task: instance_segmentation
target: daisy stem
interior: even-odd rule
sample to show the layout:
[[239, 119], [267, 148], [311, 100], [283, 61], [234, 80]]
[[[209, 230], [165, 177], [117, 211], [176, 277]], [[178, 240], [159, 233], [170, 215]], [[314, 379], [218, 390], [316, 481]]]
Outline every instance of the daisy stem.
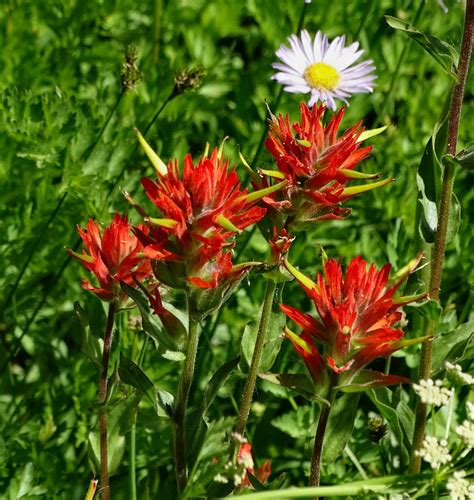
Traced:
[[[457, 143], [463, 97], [472, 51], [472, 47], [474, 36], [474, 0], [466, 0], [466, 12], [458, 68], [458, 83], [454, 86], [448, 120], [447, 154], [456, 155]], [[446, 239], [455, 172], [452, 164], [448, 163], [444, 168], [441, 197], [439, 204], [439, 215], [433, 254], [431, 262], [430, 287], [430, 298], [437, 301], [439, 300], [441, 282], [446, 243]], [[418, 399], [415, 414], [415, 429], [412, 450], [412, 460], [410, 468], [412, 472], [419, 472], [421, 465], [421, 457], [417, 456], [415, 452], [420, 449], [424, 438], [427, 415], [427, 406]], [[419, 375], [419, 379], [428, 379], [431, 374], [432, 350], [432, 340], [430, 339], [422, 345]], [[436, 330], [436, 321], [428, 320], [426, 328], [426, 335], [433, 337]]]
[[106, 402], [107, 398], [108, 380], [108, 370], [113, 333], [114, 319], [116, 308], [116, 301], [110, 303], [109, 308], [104, 338], [104, 342], [102, 360], [99, 383], [99, 424], [100, 446], [100, 461], [101, 475], [100, 479], [101, 491], [101, 498], [104, 500], [110, 500], [110, 495], [109, 475], [108, 466], [108, 435], [107, 430], [108, 420]]
[[189, 394], [194, 375], [197, 350], [199, 339], [199, 323], [193, 318], [189, 306], [189, 335], [186, 356], [177, 392], [174, 413], [174, 420], [175, 426], [174, 441], [175, 467], [178, 490], [181, 495], [187, 484], [186, 432], [186, 412]]
[[330, 385], [328, 392], [329, 396], [328, 401], [329, 404], [325, 404], [322, 406], [318, 421], [315, 438], [311, 463], [311, 468], [309, 486], [320, 486], [320, 474], [322, 451], [324, 442], [324, 438], [331, 409], [337, 393], [337, 374], [331, 373]]
[[244, 434], [249, 414], [254, 391], [264, 346], [266, 334], [272, 310], [272, 306], [276, 290], [276, 284], [273, 280], [268, 279], [266, 287], [263, 305], [253, 353], [251, 363], [244, 388], [236, 429], [236, 432], [242, 435]]

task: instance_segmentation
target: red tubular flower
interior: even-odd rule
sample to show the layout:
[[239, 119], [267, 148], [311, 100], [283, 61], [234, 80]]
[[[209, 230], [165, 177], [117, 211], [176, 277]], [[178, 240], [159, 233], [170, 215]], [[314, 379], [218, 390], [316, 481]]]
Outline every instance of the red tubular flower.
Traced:
[[[332, 116], [328, 124], [324, 124], [322, 120], [325, 109], [324, 105], [316, 106], [310, 109], [304, 104], [300, 104], [301, 122], [290, 125], [289, 116], [271, 117], [269, 137], [264, 144], [277, 163], [278, 171], [262, 171], [268, 177], [287, 181], [285, 188], [262, 199], [271, 207], [288, 215], [287, 226], [327, 219], [344, 218], [350, 214], [350, 209], [341, 207], [343, 202], [362, 192], [389, 183], [391, 178], [362, 186], [346, 187], [347, 182], [354, 179], [373, 179], [378, 175], [364, 174], [354, 170], [359, 163], [370, 155], [371, 147], [361, 147], [364, 137], [364, 129], [359, 122], [338, 137], [338, 131], [345, 109]], [[270, 181], [263, 174], [260, 181], [253, 183], [260, 187], [267, 186]]]
[[344, 275], [339, 261], [332, 259], [327, 260], [324, 265], [324, 274], [319, 273], [315, 283], [287, 263], [288, 270], [294, 275], [308, 296], [313, 302], [318, 313], [317, 319], [288, 305], [281, 305], [282, 311], [298, 325], [302, 328], [302, 334], [296, 335], [287, 328], [286, 334], [292, 342], [295, 349], [305, 361], [315, 383], [325, 382], [328, 369], [341, 375], [340, 383], [347, 384], [357, 382], [371, 386], [407, 382], [403, 377], [382, 375], [376, 372], [360, 371], [369, 363], [379, 357], [386, 357], [402, 347], [420, 340], [402, 340], [403, 331], [395, 326], [402, 317], [400, 306], [423, 297], [423, 295], [394, 299], [394, 294], [401, 284], [414, 269], [420, 260], [421, 255], [407, 266], [406, 271], [396, 283], [390, 286], [388, 280], [391, 267], [388, 263], [379, 270], [373, 264], [368, 267], [366, 261], [360, 257], [353, 258]]
[[[96, 276], [99, 286], [93, 286], [89, 280], [82, 280], [82, 287], [95, 294], [103, 300], [116, 300], [121, 302], [127, 298], [120, 288], [120, 280], [131, 286], [135, 286], [134, 277], [140, 281], [152, 275], [151, 265], [148, 260], [143, 258], [143, 246], [137, 238], [131, 231], [131, 227], [126, 216], [115, 214], [110, 225], [104, 229], [102, 235], [97, 223], [91, 218], [85, 230], [77, 226], [78, 231], [83, 241], [85, 248], [81, 254], [75, 252], [71, 249], [67, 249], [68, 254], [80, 262], [91, 272]], [[146, 232], [146, 228], [141, 226], [140, 231]]]
[[232, 263], [231, 250], [234, 245], [234, 235], [264, 217], [266, 209], [256, 205], [253, 193], [249, 195], [246, 189], [241, 190], [235, 168], [229, 170], [229, 162], [222, 159], [216, 148], [209, 157], [205, 156], [195, 166], [190, 155], [185, 156], [183, 172], [180, 174], [177, 161], [171, 161], [167, 167], [162, 164], [156, 182], [144, 177], [142, 183], [149, 198], [160, 211], [162, 218], [147, 218], [149, 233], [137, 228], [136, 233], [145, 247], [144, 252], [149, 258], [154, 260], [154, 269], [160, 280], [175, 287], [184, 280], [198, 288], [215, 288], [222, 282], [233, 275], [234, 269]]
[[238, 451], [237, 458], [238, 464], [245, 466], [245, 475], [240, 486], [242, 487], [251, 487], [250, 481], [248, 477], [248, 473], [254, 475], [261, 484], [264, 484], [267, 480], [271, 473], [271, 460], [266, 460], [257, 470], [254, 474], [254, 463], [252, 455], [252, 447], [250, 443], [242, 443]]

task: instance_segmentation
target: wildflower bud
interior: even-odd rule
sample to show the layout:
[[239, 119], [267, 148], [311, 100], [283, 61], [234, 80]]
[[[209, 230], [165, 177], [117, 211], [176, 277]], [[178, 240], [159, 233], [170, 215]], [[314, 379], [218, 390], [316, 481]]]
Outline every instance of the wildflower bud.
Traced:
[[372, 442], [378, 444], [382, 438], [386, 435], [387, 431], [387, 425], [382, 418], [377, 415], [373, 415], [375, 416], [370, 417], [368, 423], [369, 435]]
[[127, 47], [125, 57], [125, 61], [122, 66], [121, 75], [122, 88], [126, 91], [130, 91], [134, 90], [142, 78], [142, 74], [138, 68], [137, 64], [138, 54], [136, 47], [131, 45]]
[[196, 90], [200, 86], [205, 73], [204, 69], [200, 68], [193, 68], [180, 71], [175, 75], [174, 80], [174, 84], [173, 95], [179, 95], [190, 89]]

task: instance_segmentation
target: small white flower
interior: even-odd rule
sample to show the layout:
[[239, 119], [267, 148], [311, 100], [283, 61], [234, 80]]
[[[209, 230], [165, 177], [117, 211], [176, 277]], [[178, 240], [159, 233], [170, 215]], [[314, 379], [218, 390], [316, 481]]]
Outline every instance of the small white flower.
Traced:
[[474, 447], [474, 423], [467, 420], [465, 420], [462, 425], [459, 425], [456, 429], [456, 433], [462, 438], [466, 448], [473, 449]]
[[423, 403], [432, 405], [437, 406], [441, 406], [447, 404], [452, 394], [452, 391], [442, 386], [442, 381], [438, 379], [435, 383], [432, 379], [421, 379], [418, 384], [413, 384], [413, 388], [415, 392], [420, 398]]
[[468, 500], [474, 497], [474, 483], [465, 478], [466, 473], [463, 469], [458, 471], [454, 472], [453, 476], [448, 480], [447, 484], [447, 488], [450, 493], [450, 500]]
[[468, 417], [472, 420], [474, 420], [474, 403], [470, 402], [467, 402], [466, 407], [467, 405], [467, 411]]
[[474, 378], [469, 374], [462, 371], [462, 367], [458, 364], [452, 364], [446, 361], [445, 366], [447, 372], [448, 378], [452, 380], [452, 382], [460, 386], [467, 385], [474, 385]]
[[214, 481], [217, 482], [225, 484], [228, 483], [228, 479], [224, 476], [220, 474], [216, 474], [218, 475], [214, 476]]
[[241, 484], [244, 478], [244, 475], [235, 474], [234, 477], [234, 484], [237, 488]]
[[421, 449], [416, 451], [415, 453], [429, 463], [433, 469], [437, 469], [440, 465], [448, 463], [451, 459], [451, 456], [447, 447], [447, 441], [445, 440], [438, 441], [437, 437], [431, 436], [426, 436], [423, 442]]
[[348, 104], [347, 98], [356, 93], [369, 93], [373, 91], [375, 76], [372, 72], [376, 69], [371, 59], [355, 65], [355, 61], [360, 58], [364, 51], [359, 49], [358, 41], [345, 48], [345, 36], [338, 36], [330, 43], [327, 36], [318, 31], [313, 41], [308, 32], [304, 29], [299, 37], [293, 33], [288, 39], [291, 49], [282, 44], [276, 52], [276, 56], [282, 61], [271, 65], [278, 71], [272, 78], [284, 86], [285, 90], [292, 93], [310, 93], [311, 95], [308, 105], [312, 106], [319, 101], [325, 103], [328, 108], [336, 109], [335, 99], [339, 99]]
[[246, 438], [241, 434], [236, 432], [232, 432], [231, 434], [231, 438], [232, 440], [241, 444], [244, 444], [248, 442]]

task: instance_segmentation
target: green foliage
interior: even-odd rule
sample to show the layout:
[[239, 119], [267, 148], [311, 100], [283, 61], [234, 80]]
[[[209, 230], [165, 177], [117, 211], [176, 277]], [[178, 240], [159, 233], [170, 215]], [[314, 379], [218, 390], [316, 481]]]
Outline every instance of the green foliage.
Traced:
[[[114, 212], [130, 210], [120, 190], [126, 190], [143, 206], [151, 207], [139, 187], [141, 177], [154, 171], [134, 139], [133, 127], [140, 129], [163, 160], [197, 154], [229, 137], [223, 149], [243, 181], [246, 175], [238, 157], [239, 148], [249, 161], [256, 153], [266, 122], [266, 100], [274, 112], [287, 113], [296, 120], [298, 103], [306, 96], [284, 93], [277, 105], [279, 86], [271, 80], [274, 52], [296, 28], [304, 1], [245, 0], [241, 2], [193, 0], [136, 2], [132, 0], [64, 1], [8, 0], [0, 3], [0, 250], [3, 259], [0, 277], [0, 370], [2, 376], [0, 458], [0, 497], [11, 498], [83, 499], [97, 464], [97, 385], [106, 315], [102, 303], [79, 287], [85, 271], [65, 254], [64, 246], [78, 249], [77, 224], [84, 226], [90, 216], [107, 223]], [[385, 133], [368, 139], [374, 150], [361, 170], [397, 179], [393, 184], [354, 200], [351, 219], [321, 223], [296, 239], [289, 259], [310, 277], [321, 269], [320, 244], [330, 256], [346, 260], [358, 254], [378, 264], [388, 261], [398, 269], [424, 248], [428, 259], [437, 216], [433, 206], [439, 198], [439, 173], [450, 158], [442, 157], [445, 140], [443, 104], [451, 90], [463, 11], [461, 3], [452, 2], [446, 16], [435, 1], [427, 1], [416, 30], [396, 17], [413, 21], [419, 2], [384, 0], [379, 2], [322, 0], [307, 5], [304, 27], [313, 33], [320, 28], [331, 37], [345, 33], [350, 42], [358, 40], [378, 69], [375, 93], [355, 96], [345, 114], [343, 128], [363, 119], [368, 130], [387, 125]], [[173, 401], [186, 343], [181, 331], [167, 331], [139, 290], [126, 290], [140, 308], [118, 314], [112, 349], [109, 399], [113, 499], [129, 499], [129, 463], [135, 459], [139, 499], [174, 498], [176, 489], [170, 450]], [[188, 416], [191, 461], [189, 497], [209, 495], [231, 454], [230, 437], [245, 380], [236, 363], [246, 373], [266, 278], [253, 270], [229, 296], [223, 290], [209, 302], [222, 307], [201, 321], [202, 334]], [[273, 462], [269, 488], [306, 485], [317, 413], [306, 398], [322, 404], [289, 341], [281, 337], [284, 318], [275, 305], [262, 364], [259, 380], [247, 431], [257, 467], [268, 457]], [[323, 484], [354, 483], [340, 494], [365, 496], [371, 487], [381, 495], [381, 476], [404, 473], [413, 427], [414, 394], [408, 387], [373, 389], [339, 398], [360, 398], [358, 414], [355, 401], [348, 412], [336, 411], [328, 440], [338, 442], [321, 473]], [[461, 363], [466, 371], [472, 368], [474, 253], [471, 127], [467, 119], [474, 111], [472, 75], [467, 83], [457, 160], [454, 208], [440, 305], [407, 308], [404, 329], [409, 340], [423, 336], [423, 316], [439, 317], [439, 335], [434, 341], [433, 367], [439, 374], [446, 359]], [[260, 232], [248, 230], [238, 237], [237, 249], [250, 238], [238, 262], [266, 260], [268, 247]], [[137, 66], [144, 78], [132, 92], [123, 92], [121, 77], [126, 52], [132, 44], [138, 52]], [[419, 347], [414, 343], [392, 358], [392, 373], [416, 378]], [[367, 439], [367, 415], [375, 410], [389, 425], [389, 434], [377, 446]], [[199, 68], [200, 86], [179, 95], [173, 94], [175, 73]], [[309, 311], [311, 304], [295, 283], [288, 282], [282, 294], [284, 302]], [[426, 478], [411, 478], [408, 487], [399, 476], [383, 485], [383, 493], [409, 491]], [[362, 485], [357, 467], [342, 454], [346, 440], [371, 478]], [[187, 330], [179, 297], [165, 297], [165, 306]], [[421, 271], [407, 285], [404, 295], [422, 291], [427, 274]], [[270, 156], [263, 150], [253, 167], [270, 168]], [[131, 428], [136, 428], [136, 455], [130, 455]], [[407, 38], [383, 22], [386, 15], [394, 27], [408, 34]], [[420, 226], [425, 245], [418, 239]]]

